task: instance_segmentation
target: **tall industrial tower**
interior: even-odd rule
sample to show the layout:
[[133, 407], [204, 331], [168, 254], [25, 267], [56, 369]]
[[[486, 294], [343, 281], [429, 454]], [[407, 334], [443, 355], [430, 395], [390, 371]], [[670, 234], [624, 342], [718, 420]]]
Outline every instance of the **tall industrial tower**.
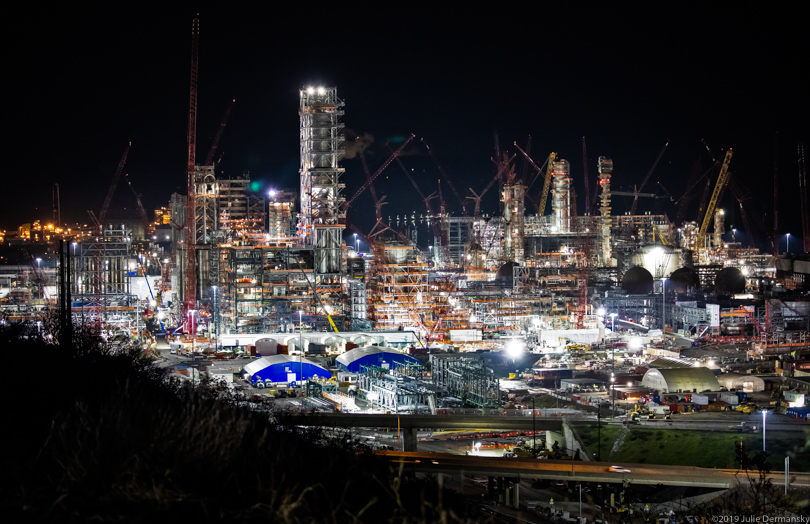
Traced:
[[556, 227], [556, 231], [562, 233], [571, 231], [571, 179], [569, 175], [570, 169], [569, 161], [562, 159], [553, 163], [552, 215], [552, 226]]
[[612, 264], [610, 262], [612, 256], [611, 237], [611, 194], [610, 183], [613, 167], [613, 163], [611, 157], [599, 156], [598, 161], [599, 185], [601, 189], [600, 198], [600, 207], [601, 221], [599, 233], [599, 240], [601, 245], [600, 256], [600, 264], [607, 266]]
[[304, 245], [313, 246], [315, 253], [315, 273], [320, 274], [335, 274], [341, 271], [342, 234], [345, 227], [345, 197], [341, 195], [344, 185], [340, 180], [345, 170], [338, 163], [344, 152], [343, 124], [339, 121], [343, 114], [344, 102], [337, 97], [336, 88], [321, 88], [306, 88], [300, 91], [300, 199], [301, 205], [298, 227], [298, 233]]

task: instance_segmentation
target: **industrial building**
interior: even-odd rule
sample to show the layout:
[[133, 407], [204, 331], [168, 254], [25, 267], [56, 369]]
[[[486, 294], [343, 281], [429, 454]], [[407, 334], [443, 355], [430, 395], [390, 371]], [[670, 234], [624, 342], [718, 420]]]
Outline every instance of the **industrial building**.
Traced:
[[677, 368], [653, 368], [648, 370], [642, 378], [642, 386], [663, 393], [670, 393], [689, 392], [700, 393], [706, 391], [720, 391], [720, 385], [712, 370], [704, 367], [681, 367]]
[[[667, 141], [643, 182], [631, 191], [616, 189], [625, 176], [622, 164], [604, 155], [584, 167], [586, 195], [576, 195], [571, 162], [557, 151], [533, 157], [515, 144], [521, 156], [499, 149], [492, 178], [484, 188], [459, 188], [439, 166], [437, 192], [424, 191], [404, 164], [403, 150], [417, 146], [414, 136], [404, 137], [373, 173], [363, 161], [364, 178], [347, 176], [344, 164], [348, 136], [343, 121], [347, 106], [335, 87], [302, 87], [297, 96], [298, 130], [298, 180], [295, 188], [263, 186], [248, 175], [223, 175], [215, 160], [219, 134], [204, 161], [198, 162], [196, 138], [198, 25], [193, 30], [186, 194], [172, 193], [149, 222], [141, 204], [140, 224], [113, 221], [108, 215], [110, 198], [127, 160], [127, 146], [104, 204], [90, 226], [73, 231], [51, 265], [68, 285], [57, 299], [74, 305], [73, 315], [89, 318], [100, 328], [120, 315], [159, 321], [170, 335], [182, 335], [205, 350], [253, 347], [282, 367], [291, 362], [284, 352], [298, 356], [328, 354], [348, 373], [370, 372], [367, 392], [377, 394], [385, 406], [423, 405], [426, 398], [457, 397], [471, 406], [496, 406], [500, 400], [497, 381], [473, 352], [505, 348], [550, 353], [590, 350], [603, 344], [617, 328], [679, 335], [689, 341], [729, 339], [748, 343], [762, 355], [809, 347], [810, 304], [801, 293], [809, 288], [806, 256], [776, 257], [735, 241], [720, 202], [729, 181], [732, 149], [709, 170], [699, 217], [687, 217], [683, 205], [673, 216], [643, 203], [675, 200], [660, 186], [649, 193], [648, 181], [668, 147]], [[378, 193], [381, 172], [399, 167], [425, 205], [423, 212], [383, 218], [386, 197]], [[3, 279], [2, 301], [55, 305], [56, 282], [46, 284], [38, 266]], [[716, 381], [699, 368], [681, 371], [665, 368], [648, 370], [644, 380], [657, 390], [717, 389]], [[430, 354], [434, 372], [429, 385], [409, 386], [417, 360], [386, 347]], [[350, 219], [362, 213], [356, 199], [369, 194], [374, 200], [375, 224], [366, 232]], [[19, 232], [28, 240], [58, 233], [26, 224]], [[442, 189], [450, 189], [461, 204], [461, 213], [450, 211]], [[497, 190], [497, 211], [482, 209], [482, 197]], [[393, 390], [381, 375], [400, 373]], [[346, 181], [362, 181], [353, 193], [346, 193]], [[618, 198], [631, 203], [616, 213]], [[440, 358], [434, 354], [449, 349], [455, 352]]]

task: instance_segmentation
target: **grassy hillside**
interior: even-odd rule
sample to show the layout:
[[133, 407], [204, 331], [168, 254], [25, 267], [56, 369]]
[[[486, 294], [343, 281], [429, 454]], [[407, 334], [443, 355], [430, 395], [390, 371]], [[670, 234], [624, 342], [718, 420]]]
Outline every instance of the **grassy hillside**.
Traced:
[[212, 389], [165, 380], [165, 375], [138, 353], [112, 355], [91, 338], [80, 338], [70, 347], [56, 346], [18, 328], [0, 327], [0, 340], [6, 372], [3, 426], [7, 444], [1, 456], [0, 500], [8, 522], [164, 521], [174, 517], [179, 522], [439, 522], [465, 522], [463, 502], [452, 493], [439, 489], [435, 482], [411, 479], [392, 469], [346, 436], [328, 436], [315, 432], [303, 433], [274, 426], [267, 415], [243, 407], [233, 398], [221, 396]]
[[[625, 427], [614, 425], [602, 425], [602, 461], [674, 465], [687, 465], [722, 468], [736, 468], [740, 465], [735, 463], [735, 443], [742, 440], [747, 450], [754, 451], [762, 449], [762, 433], [747, 434], [638, 427]], [[802, 437], [800, 433], [792, 432], [767, 431], [767, 447], [769, 464], [774, 471], [784, 469], [784, 458], [790, 454], [791, 471], [810, 471], [810, 431]], [[598, 447], [598, 432], [595, 426], [577, 426], [580, 437], [591, 452], [596, 454]]]

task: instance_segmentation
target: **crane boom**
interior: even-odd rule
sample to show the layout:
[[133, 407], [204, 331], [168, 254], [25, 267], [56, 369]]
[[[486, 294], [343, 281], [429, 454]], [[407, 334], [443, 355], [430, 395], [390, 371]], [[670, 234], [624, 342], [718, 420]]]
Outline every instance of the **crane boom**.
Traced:
[[546, 205], [548, 198], [549, 191], [552, 179], [553, 169], [553, 164], [556, 159], [556, 153], [552, 152], [549, 156], [547, 166], [547, 170], [544, 183], [540, 204], [538, 208], [538, 214], [542, 217], [544, 214]]
[[[646, 175], [641, 184], [636, 190], [640, 193], [642, 191], [661, 159], [669, 144], [669, 139], [668, 139], [660, 152], [654, 163]], [[635, 216], [637, 208], [638, 201], [638, 197], [636, 197], [633, 202], [630, 214]]]
[[129, 142], [126, 147], [124, 152], [119, 162], [111, 184], [109, 188], [102, 207], [98, 216], [98, 221], [102, 226], [112, 201], [112, 198], [125, 165], [129, 150], [131, 146], [131, 142]]
[[232, 99], [231, 103], [228, 107], [224, 115], [208, 153], [204, 165], [209, 166], [213, 164], [215, 155], [223, 134], [232, 109], [236, 99]]
[[728, 169], [733, 152], [730, 148], [726, 153], [716, 184], [701, 224], [696, 241], [696, 246], [698, 249], [704, 247], [704, 239], [713, 215], [719, 197], [728, 180]]
[[370, 186], [373, 182], [403, 150], [415, 137], [412, 133], [404, 142], [383, 164], [357, 191], [352, 197], [352, 198], [346, 201], [345, 206], [347, 209], [352, 202]]

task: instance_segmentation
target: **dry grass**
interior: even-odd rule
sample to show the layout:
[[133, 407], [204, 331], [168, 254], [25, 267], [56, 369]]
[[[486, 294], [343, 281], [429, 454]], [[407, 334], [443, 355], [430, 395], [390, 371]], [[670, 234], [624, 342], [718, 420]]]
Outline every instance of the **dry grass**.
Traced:
[[277, 427], [262, 413], [239, 407], [234, 399], [218, 395], [214, 390], [170, 381], [137, 352], [112, 355], [97, 341], [81, 337], [70, 347], [56, 346], [17, 328], [0, 328], [0, 342], [6, 367], [4, 425], [8, 444], [2, 455], [3, 478], [0, 498], [9, 521], [53, 522], [104, 521], [144, 522], [177, 518], [181, 521], [230, 522], [465, 522], [463, 501], [430, 481], [410, 478], [381, 462], [353, 441]]

